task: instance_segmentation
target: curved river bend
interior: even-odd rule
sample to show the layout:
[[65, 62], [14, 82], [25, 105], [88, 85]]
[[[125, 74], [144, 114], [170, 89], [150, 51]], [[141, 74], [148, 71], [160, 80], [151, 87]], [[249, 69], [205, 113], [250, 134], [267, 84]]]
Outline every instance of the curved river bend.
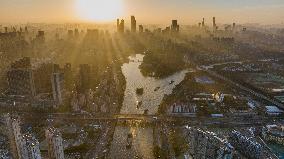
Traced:
[[[126, 88], [124, 96], [124, 100], [123, 105], [121, 110], [121, 114], [143, 114], [146, 109], [148, 110], [148, 114], [153, 114], [157, 113], [158, 108], [165, 94], [171, 94], [173, 89], [183, 80], [185, 76], [188, 71], [184, 70], [176, 73], [166, 78], [162, 79], [156, 79], [152, 77], [144, 77], [140, 71], [139, 67], [143, 60], [144, 55], [138, 54], [134, 56], [129, 57], [130, 61], [129, 63], [125, 63], [122, 67], [123, 73], [126, 79]], [[110, 158], [116, 159], [121, 158], [127, 158], [132, 159], [136, 157], [134, 156], [139, 156], [139, 158], [148, 159], [154, 158], [153, 153], [153, 128], [149, 127], [144, 128], [137, 126], [116, 126], [114, 135], [110, 150]], [[133, 137], [133, 141], [130, 149], [126, 149], [127, 141], [127, 136], [130, 132]], [[136, 88], [143, 88], [144, 92], [142, 95], [136, 95]], [[142, 100], [142, 104], [137, 109], [137, 103]], [[159, 89], [154, 90], [159, 87]]]
[[[188, 71], [186, 70], [181, 71], [163, 79], [156, 79], [152, 77], [144, 77], [140, 71], [139, 67], [143, 60], [144, 55], [138, 54], [136, 56], [130, 57], [130, 63], [125, 63], [122, 67], [122, 71], [126, 79], [126, 88], [125, 92], [123, 105], [121, 110], [121, 114], [143, 114], [145, 109], [149, 110], [148, 114], [154, 114], [156, 113], [161, 102], [165, 94], [171, 94], [176, 85], [180, 83], [184, 79], [185, 75]], [[142, 95], [136, 95], [136, 88], [143, 88], [144, 92]], [[138, 110], [136, 106], [138, 101], [142, 101], [142, 105], [141, 105]], [[159, 88], [159, 89], [155, 91], [155, 88]], [[171, 84], [170, 83], [171, 81], [175, 81]]]

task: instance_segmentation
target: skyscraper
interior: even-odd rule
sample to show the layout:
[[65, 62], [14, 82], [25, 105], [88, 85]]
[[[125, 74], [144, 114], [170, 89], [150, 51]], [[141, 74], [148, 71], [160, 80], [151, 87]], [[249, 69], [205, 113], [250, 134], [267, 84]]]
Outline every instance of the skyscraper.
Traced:
[[36, 38], [40, 43], [44, 43], [45, 39], [45, 32], [40, 30], [39, 32], [38, 30], [38, 33], [36, 37]]
[[84, 93], [90, 88], [91, 78], [91, 69], [89, 65], [87, 64], [81, 64], [79, 67], [79, 91], [80, 93]]
[[205, 27], [205, 19], [203, 17], [202, 23], [202, 27]]
[[120, 32], [123, 33], [124, 33], [124, 32], [125, 28], [124, 30], [125, 23], [124, 25], [124, 20], [122, 18], [120, 25]]
[[213, 31], [216, 31], [217, 28], [216, 23], [216, 19], [217, 18], [213, 17]]
[[117, 32], [121, 31], [120, 30], [120, 19], [117, 19]]
[[120, 33], [124, 33], [124, 21], [123, 18], [120, 22], [120, 19], [117, 19], [117, 32]]
[[54, 106], [58, 107], [57, 106], [62, 104], [64, 99], [64, 74], [62, 73], [53, 73], [52, 76], [52, 86], [53, 98], [56, 103], [58, 103]]
[[237, 23], [233, 23], [233, 30], [235, 30], [236, 24]]
[[179, 32], [179, 26], [177, 20], [172, 20], [171, 31], [174, 32]]
[[8, 90], [9, 94], [14, 95], [20, 95], [30, 97], [34, 97], [36, 93], [35, 88], [33, 73], [32, 69], [31, 68], [31, 63], [30, 58], [26, 57], [25, 57], [11, 64], [11, 68], [8, 70], [7, 74], [8, 86]]
[[40, 151], [39, 144], [38, 140], [36, 139], [34, 135], [28, 133], [28, 134], [23, 135], [22, 138], [20, 146], [21, 144], [21, 157], [19, 158], [24, 159], [41, 159], [41, 155]]
[[71, 63], [66, 63], [64, 67], [64, 85], [65, 89], [70, 90], [72, 89], [73, 83], [73, 78], [72, 74]]
[[139, 25], [139, 33], [143, 33], [144, 31], [143, 25]]
[[64, 159], [64, 154], [63, 145], [63, 141], [61, 133], [55, 128], [51, 127], [45, 131], [45, 134], [48, 146], [48, 154], [50, 159]]
[[5, 121], [6, 125], [8, 132], [7, 130], [9, 137], [9, 146], [10, 146], [13, 157], [14, 158], [19, 158], [20, 153], [20, 147], [19, 143], [21, 135], [21, 129], [20, 124], [21, 126], [20, 120], [18, 116], [10, 115], [12, 114], [8, 114], [6, 115], [5, 116]]
[[5, 116], [5, 119], [7, 127], [9, 134], [9, 138], [11, 146], [13, 153], [13, 157], [21, 159], [41, 159], [41, 155], [39, 147], [39, 143], [35, 136], [29, 133], [23, 133], [23, 131], [21, 127], [21, 123], [20, 118], [19, 116], [13, 116], [9, 114]]
[[131, 32], [135, 33], [136, 31], [136, 21], [135, 16], [131, 16]]

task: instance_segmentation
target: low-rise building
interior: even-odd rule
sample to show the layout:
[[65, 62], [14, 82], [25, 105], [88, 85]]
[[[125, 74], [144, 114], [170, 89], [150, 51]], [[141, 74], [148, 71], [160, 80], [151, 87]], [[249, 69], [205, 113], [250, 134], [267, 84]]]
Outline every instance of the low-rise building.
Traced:
[[269, 115], [273, 116], [277, 116], [283, 113], [283, 110], [281, 110], [276, 106], [265, 106], [266, 110], [266, 114]]
[[276, 143], [284, 145], [284, 127], [283, 125], [279, 125], [273, 124], [275, 125], [269, 125], [265, 126], [262, 130], [262, 135], [265, 140], [268, 141], [276, 142]]
[[246, 136], [237, 131], [233, 130], [229, 135], [229, 141], [240, 153], [246, 157], [251, 158], [256, 158], [258, 159], [265, 158], [265, 153], [263, 146], [257, 142], [252, 138]]
[[196, 104], [188, 103], [178, 102], [176, 102], [172, 104], [168, 109], [168, 114], [173, 115], [195, 115], [196, 111]]
[[189, 149], [188, 153], [194, 158], [203, 159], [207, 158], [228, 159], [232, 159], [234, 155], [234, 148], [230, 143], [225, 140], [220, 138], [215, 134], [213, 132], [205, 131], [199, 128], [186, 127], [184, 131], [185, 131], [186, 137], [186, 141], [187, 141], [189, 145]]

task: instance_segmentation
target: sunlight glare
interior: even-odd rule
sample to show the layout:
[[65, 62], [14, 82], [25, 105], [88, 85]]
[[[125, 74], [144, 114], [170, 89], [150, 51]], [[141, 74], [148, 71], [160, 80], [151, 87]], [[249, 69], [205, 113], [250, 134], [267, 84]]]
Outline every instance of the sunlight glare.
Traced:
[[102, 22], [111, 21], [122, 15], [123, 11], [123, 4], [122, 0], [76, 0], [76, 4], [75, 5], [78, 16], [83, 20], [92, 21], [97, 21]]

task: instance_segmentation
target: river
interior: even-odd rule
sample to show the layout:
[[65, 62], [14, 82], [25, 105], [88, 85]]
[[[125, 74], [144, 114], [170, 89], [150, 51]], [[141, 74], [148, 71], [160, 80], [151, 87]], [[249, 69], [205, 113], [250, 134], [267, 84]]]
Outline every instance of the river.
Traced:
[[[157, 113], [158, 108], [165, 94], [171, 94], [173, 89], [183, 80], [185, 76], [188, 71], [184, 70], [176, 73], [166, 78], [160, 79], [156, 79], [152, 77], [146, 77], [141, 74], [139, 67], [143, 60], [144, 55], [136, 54], [136, 55], [129, 57], [130, 61], [122, 66], [122, 71], [126, 79], [126, 88], [125, 92], [123, 105], [121, 110], [121, 114], [143, 114], [146, 109], [148, 110], [148, 114], [152, 115]], [[128, 159], [132, 159], [136, 157], [146, 159], [150, 159], [154, 158], [153, 153], [153, 128], [149, 127], [140, 127], [139, 123], [128, 126], [116, 126], [113, 139], [110, 150], [110, 158], [117, 159], [123, 158]], [[133, 140], [131, 148], [129, 149], [126, 148], [127, 142], [127, 135], [132, 133]], [[136, 95], [136, 88], [143, 88], [144, 91], [142, 95]], [[143, 102], [137, 109], [137, 103], [141, 101]]]

